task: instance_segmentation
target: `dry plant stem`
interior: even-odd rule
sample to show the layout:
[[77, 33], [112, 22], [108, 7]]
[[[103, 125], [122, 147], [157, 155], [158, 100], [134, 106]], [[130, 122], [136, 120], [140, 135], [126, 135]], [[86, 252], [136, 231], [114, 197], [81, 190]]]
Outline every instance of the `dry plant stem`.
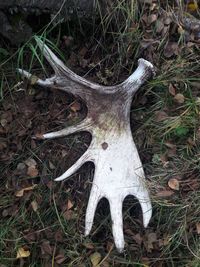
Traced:
[[[47, 139], [64, 136], [81, 131], [87, 131], [91, 133], [92, 137], [91, 143], [87, 151], [80, 157], [78, 161], [59, 177], [54, 180], [61, 181], [67, 178], [75, 172], [87, 161], [92, 161], [95, 166], [95, 172], [93, 182], [86, 213], [85, 226], [85, 235], [90, 234], [97, 205], [100, 199], [104, 197], [108, 199], [111, 213], [113, 234], [116, 247], [121, 252], [124, 248], [123, 224], [122, 207], [124, 198], [128, 195], [133, 195], [138, 199], [142, 209], [144, 226], [147, 226], [151, 217], [152, 211], [151, 203], [145, 183], [145, 177], [144, 173], [137, 149], [133, 140], [130, 127], [130, 108], [133, 95], [146, 80], [151, 77], [154, 72], [154, 68], [151, 63], [143, 59], [139, 59], [139, 64], [137, 69], [129, 78], [119, 85], [106, 87], [91, 82], [77, 75], [67, 68], [38, 37], [36, 39], [37, 43], [46, 58], [54, 70], [55, 74], [53, 77], [45, 80], [38, 79], [37, 84], [43, 86], [62, 90], [78, 96], [85, 100], [88, 110], [87, 118], [77, 125], [55, 132], [40, 135], [41, 138]], [[21, 74], [29, 79], [31, 78], [31, 74], [23, 70], [17, 69]]]

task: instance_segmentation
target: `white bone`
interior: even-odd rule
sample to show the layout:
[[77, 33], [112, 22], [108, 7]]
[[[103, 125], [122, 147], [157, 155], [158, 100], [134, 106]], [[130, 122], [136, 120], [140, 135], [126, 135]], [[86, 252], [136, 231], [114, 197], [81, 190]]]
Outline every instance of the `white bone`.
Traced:
[[[86, 118], [83, 122], [57, 132], [49, 133], [39, 136], [43, 138], [52, 138], [64, 136], [79, 131], [89, 131], [92, 135], [92, 140], [88, 149], [78, 161], [73, 165], [62, 175], [54, 180], [59, 181], [66, 179], [79, 169], [85, 162], [90, 161], [94, 162], [95, 166], [95, 170], [91, 192], [87, 208], [85, 222], [85, 235], [89, 234], [92, 228], [96, 208], [99, 201], [103, 197], [107, 198], [109, 202], [112, 221], [112, 228], [115, 244], [119, 252], [122, 252], [124, 248], [123, 223], [122, 209], [123, 201], [127, 195], [132, 195], [136, 197], [141, 205], [143, 216], [143, 223], [146, 228], [152, 215], [152, 209], [148, 191], [145, 182], [145, 176], [135, 143], [133, 141], [130, 125], [130, 109], [132, 97], [142, 84], [154, 74], [154, 68], [151, 63], [143, 59], [139, 59], [139, 63], [137, 69], [129, 78], [119, 85], [106, 87], [91, 82], [77, 75], [67, 68], [39, 38], [35, 38], [44, 55], [55, 71], [55, 75], [51, 78], [44, 80], [39, 79], [35, 82], [39, 85], [62, 90], [72, 93], [79, 96], [85, 100], [88, 109], [88, 113]], [[24, 76], [30, 79], [32, 74], [20, 69], [18, 71]]]

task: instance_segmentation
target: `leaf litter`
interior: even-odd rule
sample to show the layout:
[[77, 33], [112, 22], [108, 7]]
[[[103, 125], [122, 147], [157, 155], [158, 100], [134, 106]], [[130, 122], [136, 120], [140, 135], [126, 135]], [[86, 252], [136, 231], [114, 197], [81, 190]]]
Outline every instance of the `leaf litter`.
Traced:
[[[80, 175], [87, 176], [84, 170], [68, 181], [66, 186], [56, 184], [52, 181], [52, 177], [56, 177], [62, 169], [66, 169], [77, 159], [89, 142], [89, 137], [61, 141], [49, 142], [43, 145], [37, 140], [33, 140], [32, 136], [38, 136], [53, 129], [61, 129], [63, 125], [70, 125], [84, 117], [84, 105], [72, 97], [62, 93], [56, 93], [44, 91], [32, 87], [37, 81], [37, 76], [32, 76], [31, 85], [20, 84], [21, 91], [16, 89], [11, 96], [7, 95], [1, 108], [0, 125], [0, 132], [2, 136], [0, 147], [0, 159], [6, 166], [4, 174], [6, 183], [1, 193], [5, 200], [5, 204], [0, 205], [2, 217], [7, 221], [9, 217], [19, 220], [20, 237], [28, 246], [21, 246], [17, 251], [16, 259], [24, 259], [26, 267], [26, 258], [40, 258], [48, 264], [53, 258], [56, 264], [61, 266], [73, 261], [77, 257], [82, 263], [86, 262], [94, 267], [98, 265], [113, 245], [110, 233], [101, 225], [105, 231], [95, 231], [87, 242], [82, 239], [84, 222], [82, 218], [85, 211], [85, 189], [90, 182], [81, 180]], [[163, 66], [162, 72], [168, 71], [174, 60], [182, 54], [186, 55], [198, 49], [198, 34], [186, 26], [183, 21], [177, 21], [170, 10], [166, 11], [159, 9], [158, 1], [143, 0], [143, 13], [140, 22], [132, 22], [129, 28], [129, 33], [142, 29], [142, 36], [139, 42], [139, 48], [141, 56], [149, 60], [158, 67]], [[110, 53], [101, 63], [101, 50], [90, 41], [77, 45], [75, 38], [65, 34], [63, 41], [65, 52], [70, 48], [68, 63], [79, 74], [90, 72], [89, 79], [108, 85], [118, 83], [128, 74], [127, 70], [132, 69], [135, 53], [133, 39], [127, 37], [127, 58], [119, 64], [123, 66], [120, 77], [115, 67], [111, 63], [116, 60], [115, 54]], [[162, 251], [170, 242], [170, 237], [161, 232], [165, 226], [160, 225], [160, 230], [152, 222], [147, 231], [143, 230], [134, 214], [139, 210], [134, 203], [134, 213], [127, 211], [125, 215], [127, 223], [124, 227], [126, 238], [131, 245], [125, 248], [132, 254], [133, 262], [137, 259], [151, 266], [153, 258], [160, 258], [161, 266], [165, 266], [165, 257]], [[168, 204], [172, 212], [178, 196], [185, 198], [199, 190], [199, 178], [195, 171], [188, 173], [183, 171], [183, 176], [167, 176], [162, 186], [152, 184], [152, 194], [155, 199], [155, 206], [160, 203], [164, 210]], [[165, 82], [165, 94], [171, 97], [171, 102], [167, 98], [163, 106], [156, 110], [153, 114], [156, 123], [161, 125], [165, 123], [180, 111], [182, 106], [188, 103], [188, 91], [180, 88], [181, 75], [175, 73], [174, 80]], [[160, 159], [159, 163], [166, 170], [177, 170], [176, 162], [171, 163], [178, 155], [179, 146], [177, 140], [168, 138], [162, 142], [162, 151], [157, 148], [156, 141], [152, 142], [153, 147], [152, 154], [157, 154]], [[119, 259], [114, 250], [103, 263], [111, 266], [122, 266]], [[139, 96], [139, 109], [150, 106], [148, 93], [143, 99]], [[31, 213], [27, 223], [20, 222], [21, 207], [24, 206], [23, 214]], [[197, 219], [190, 234], [200, 233], [200, 227]], [[142, 157], [142, 150], [148, 148], [146, 135], [141, 152]], [[188, 4], [188, 11], [195, 12], [197, 8]], [[60, 215], [59, 219], [53, 212], [51, 207], [55, 207]], [[194, 146], [193, 139], [187, 139], [187, 144]], [[136, 126], [142, 122], [136, 115]], [[10, 244], [7, 239], [4, 240], [7, 250]], [[111, 44], [113, 52], [117, 50], [115, 44]], [[151, 153], [147, 152], [149, 161], [153, 158]], [[98, 214], [98, 220], [102, 221], [103, 216]], [[7, 257], [12, 257], [11, 253], [7, 251]], [[36, 254], [34, 247], [32, 243], [36, 243]], [[70, 245], [70, 238], [75, 240]], [[197, 135], [200, 128], [197, 124]], [[185, 39], [185, 43], [181, 42], [181, 38]], [[72, 146], [74, 141], [78, 147]], [[66, 222], [63, 227], [63, 217]], [[183, 130], [178, 132], [182, 136]], [[45, 193], [39, 191], [41, 187]], [[168, 101], [172, 105], [168, 107]], [[136, 258], [142, 254], [140, 259]], [[163, 182], [158, 180], [158, 184]], [[11, 199], [7, 199], [6, 194]], [[43, 217], [43, 213], [48, 215]]]

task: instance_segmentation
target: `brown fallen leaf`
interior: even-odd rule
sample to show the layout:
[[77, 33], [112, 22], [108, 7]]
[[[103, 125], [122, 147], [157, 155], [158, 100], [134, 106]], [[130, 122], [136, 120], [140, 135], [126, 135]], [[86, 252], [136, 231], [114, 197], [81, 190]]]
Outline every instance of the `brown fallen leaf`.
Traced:
[[58, 264], [62, 264], [66, 259], [67, 258], [63, 255], [65, 254], [58, 254], [55, 258], [56, 263]]
[[168, 90], [171, 95], [174, 96], [176, 95], [176, 88], [172, 85], [174, 84], [170, 83], [169, 86]]
[[152, 14], [148, 16], [148, 23], [151, 24], [156, 21], [157, 21], [157, 14]]
[[50, 160], [49, 163], [49, 167], [52, 171], [53, 170], [56, 168], [52, 162]]
[[37, 236], [36, 232], [30, 232], [26, 233], [28, 234], [24, 233], [25, 235], [22, 237], [29, 242], [29, 243], [35, 241], [36, 241], [37, 237]]
[[185, 99], [184, 95], [179, 93], [175, 95], [174, 98], [177, 103], [182, 104], [184, 103]]
[[38, 204], [36, 200], [33, 200], [31, 203], [32, 209], [36, 212], [38, 209]]
[[34, 189], [37, 185], [32, 185], [34, 186], [27, 187], [15, 192], [15, 196], [18, 197], [22, 197], [23, 196], [25, 191], [29, 191]]
[[63, 217], [67, 220], [72, 220], [76, 218], [76, 215], [73, 210], [67, 210], [63, 213]]
[[88, 50], [85, 46], [80, 49], [78, 54], [82, 57], [84, 57], [88, 51]]
[[26, 167], [27, 166], [23, 163], [18, 163], [17, 168], [15, 168], [19, 171], [23, 171]]
[[174, 55], [178, 55], [179, 50], [178, 43], [174, 42], [169, 42], [165, 48], [164, 51], [164, 56], [168, 58], [172, 57]]
[[165, 25], [164, 24], [159, 18], [156, 22], [155, 27], [156, 33], [160, 34], [164, 28]]
[[45, 254], [52, 255], [53, 249], [50, 244], [50, 242], [46, 240], [47, 241], [43, 241], [41, 245], [41, 249], [43, 256]]
[[1, 119], [0, 123], [2, 127], [5, 127], [7, 123], [8, 123], [6, 119]]
[[91, 250], [94, 249], [94, 245], [91, 243], [83, 243], [83, 246], [86, 247], [86, 248]]
[[38, 171], [36, 167], [34, 166], [30, 166], [29, 168], [28, 166], [27, 174], [28, 176], [33, 177], [37, 176], [38, 175]]
[[98, 252], [96, 252], [92, 254], [91, 253], [90, 258], [91, 262], [93, 267], [97, 267], [101, 260], [101, 254]]
[[147, 243], [148, 249], [150, 252], [152, 248], [153, 249], [154, 248], [153, 243], [157, 242], [157, 237], [156, 233], [149, 233], [147, 237]]
[[26, 250], [22, 247], [18, 249], [17, 252], [17, 256], [16, 257], [17, 259], [22, 258], [26, 258], [30, 256], [30, 251], [28, 250]]
[[39, 78], [37, 76], [33, 75], [32, 75], [30, 79], [30, 83], [31, 85], [35, 85], [37, 82]]
[[171, 178], [170, 180], [169, 178], [168, 185], [169, 187], [174, 190], [179, 191], [179, 181], [175, 178]]
[[63, 36], [64, 43], [66, 47], [70, 47], [72, 45], [73, 41], [73, 37], [71, 36], [65, 36], [67, 35]]
[[168, 148], [172, 149], [176, 149], [176, 145], [174, 144], [170, 141], [167, 141], [164, 143]]
[[78, 101], [74, 101], [70, 106], [70, 108], [73, 112], [77, 112], [81, 110], [81, 105]]
[[197, 222], [196, 225], [197, 234], [200, 234], [200, 222]]
[[106, 245], [106, 249], [108, 252], [109, 253], [113, 250], [114, 246], [113, 242], [108, 241]]
[[138, 233], [133, 236], [132, 237], [138, 245], [141, 245], [143, 241], [142, 235], [141, 237], [140, 233]]
[[108, 263], [110, 262], [104, 261], [103, 261], [100, 266], [103, 267], [110, 267], [112, 266]]
[[23, 162], [29, 167], [36, 166], [37, 165], [36, 161], [32, 158], [29, 158]]
[[55, 241], [57, 242], [61, 242], [62, 244], [63, 240], [63, 233], [60, 229], [58, 230], [57, 230], [54, 236]]
[[163, 190], [158, 192], [157, 192], [156, 196], [161, 197], [169, 197], [175, 193], [171, 190]]
[[168, 115], [166, 112], [162, 111], [158, 111], [156, 112], [155, 113], [155, 120], [156, 122], [160, 122], [165, 120], [170, 117]]
[[74, 206], [72, 202], [69, 200], [67, 202], [67, 210], [69, 210]]

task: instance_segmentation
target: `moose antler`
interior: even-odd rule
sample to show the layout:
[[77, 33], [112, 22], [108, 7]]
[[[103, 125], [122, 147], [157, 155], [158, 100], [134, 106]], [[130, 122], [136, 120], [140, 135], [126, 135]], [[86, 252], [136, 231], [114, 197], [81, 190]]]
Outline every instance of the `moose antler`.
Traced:
[[[145, 178], [144, 173], [137, 149], [133, 141], [130, 126], [130, 110], [132, 98], [135, 93], [146, 80], [151, 77], [154, 72], [154, 68], [151, 63], [143, 59], [138, 60], [138, 67], [134, 73], [126, 80], [121, 84], [114, 86], [102, 86], [87, 80], [77, 75], [66, 67], [48, 47], [36, 36], [37, 43], [45, 57], [52, 67], [55, 73], [54, 77], [43, 80], [37, 78], [37, 84], [42, 86], [65, 91], [80, 97], [86, 102], [88, 110], [87, 117], [81, 123], [56, 132], [47, 133], [39, 136], [44, 139], [48, 139], [65, 136], [76, 132], [87, 131], [92, 134], [92, 141], [87, 151], [79, 158], [75, 164], [54, 181], [61, 181], [67, 178], [79, 169], [85, 162], [89, 161], [93, 162], [95, 166], [95, 170], [92, 188], [86, 213], [85, 224], [85, 233], [86, 237], [90, 233], [93, 223], [96, 207], [101, 198], [105, 197], [109, 200], [112, 223], [112, 227], [115, 244], [119, 252], [123, 251], [124, 245], [122, 208], [123, 201], [127, 195], [133, 195], [138, 199], [142, 209], [144, 226], [147, 226], [151, 217], [152, 211], [151, 203], [147, 189], [145, 185]], [[31, 78], [31, 74], [19, 68], [18, 70], [20, 74], [29, 79]]]

